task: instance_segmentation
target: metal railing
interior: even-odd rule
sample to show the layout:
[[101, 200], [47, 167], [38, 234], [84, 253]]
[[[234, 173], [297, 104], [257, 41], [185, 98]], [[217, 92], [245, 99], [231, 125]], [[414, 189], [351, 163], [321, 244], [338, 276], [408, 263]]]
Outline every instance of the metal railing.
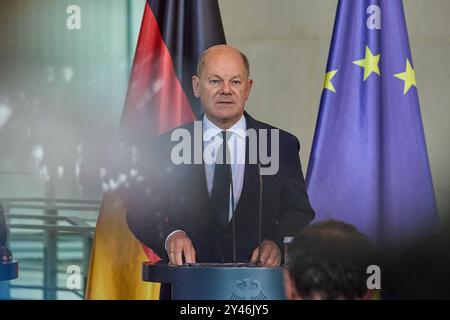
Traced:
[[[0, 199], [0, 203], [3, 205], [10, 235], [12, 230], [35, 230], [42, 231], [43, 235], [43, 257], [42, 262], [43, 278], [43, 282], [42, 286], [30, 285], [20, 285], [10, 284], [10, 288], [31, 289], [39, 289], [43, 290], [43, 298], [47, 300], [53, 300], [57, 298], [57, 291], [71, 291], [80, 297], [84, 296], [89, 265], [89, 261], [95, 229], [95, 224], [100, 206], [100, 201], [93, 200], [56, 199], [48, 198], [8, 198], [4, 199]], [[64, 287], [58, 287], [57, 283], [58, 265], [57, 249], [58, 236], [60, 233], [81, 235], [82, 241], [83, 272], [84, 277], [82, 293], [71, 290]], [[83, 212], [91, 212], [95, 214], [95, 218], [79, 218]], [[16, 213], [17, 210], [30, 210], [40, 212], [35, 214], [25, 213]], [[77, 216], [68, 216], [66, 212], [72, 212], [77, 214]], [[25, 220], [27, 221], [15, 222], [18, 220]], [[62, 210], [66, 215], [61, 214]]]

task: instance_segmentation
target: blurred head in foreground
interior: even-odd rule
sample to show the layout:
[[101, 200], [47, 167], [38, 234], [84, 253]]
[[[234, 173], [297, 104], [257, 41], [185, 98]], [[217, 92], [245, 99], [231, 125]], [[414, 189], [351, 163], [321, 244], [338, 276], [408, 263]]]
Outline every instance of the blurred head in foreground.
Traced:
[[287, 298], [291, 300], [307, 299], [320, 300], [325, 299], [329, 300], [342, 299], [367, 299], [371, 298], [372, 291], [368, 289], [367, 284], [368, 275], [367, 268], [375, 263], [375, 255], [374, 250], [368, 238], [353, 226], [336, 220], [328, 220], [313, 224], [300, 232], [288, 247], [289, 261], [285, 274], [285, 288]]

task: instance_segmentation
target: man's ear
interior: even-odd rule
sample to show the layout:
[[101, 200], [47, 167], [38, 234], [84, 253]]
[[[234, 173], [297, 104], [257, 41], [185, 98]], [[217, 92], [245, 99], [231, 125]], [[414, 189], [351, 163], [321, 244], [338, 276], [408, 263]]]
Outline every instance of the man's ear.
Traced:
[[200, 96], [200, 80], [198, 76], [194, 75], [192, 78], [192, 80], [193, 92], [196, 98], [199, 98]]
[[284, 280], [284, 285], [286, 298], [289, 300], [301, 300], [301, 298], [298, 292], [297, 286], [288, 269], [284, 268], [283, 272]]
[[248, 79], [247, 82], [247, 90], [245, 99], [246, 101], [249, 97], [251, 89], [252, 89], [253, 81], [252, 79]]

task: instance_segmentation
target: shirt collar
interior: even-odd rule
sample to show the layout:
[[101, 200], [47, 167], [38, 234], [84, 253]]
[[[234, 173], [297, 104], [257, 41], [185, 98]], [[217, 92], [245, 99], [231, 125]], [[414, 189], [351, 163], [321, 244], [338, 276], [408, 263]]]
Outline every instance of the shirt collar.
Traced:
[[[207, 142], [217, 135], [221, 133], [222, 129], [214, 124], [213, 122], [208, 119], [206, 113], [203, 118], [203, 138], [204, 142]], [[235, 123], [232, 127], [227, 130], [240, 137], [245, 139], [246, 135], [246, 120], [244, 115], [242, 115], [238, 122]]]

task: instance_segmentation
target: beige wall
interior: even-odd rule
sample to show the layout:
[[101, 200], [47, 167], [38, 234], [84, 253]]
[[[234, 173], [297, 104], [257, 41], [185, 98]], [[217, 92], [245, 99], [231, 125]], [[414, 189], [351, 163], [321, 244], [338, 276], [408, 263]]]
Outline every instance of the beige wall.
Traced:
[[[239, 48], [248, 55], [252, 69], [252, 76], [255, 81], [254, 88], [246, 109], [256, 117], [290, 131], [300, 138], [302, 146], [301, 155], [302, 164], [306, 173], [320, 98], [336, 8], [337, 0], [219, 0], [223, 22], [228, 43]], [[405, 11], [418, 83], [422, 114], [437, 200], [441, 216], [449, 217], [450, 207], [450, 142], [450, 127], [448, 123], [450, 119], [450, 63], [448, 63], [450, 55], [450, 0], [404, 0]]]

